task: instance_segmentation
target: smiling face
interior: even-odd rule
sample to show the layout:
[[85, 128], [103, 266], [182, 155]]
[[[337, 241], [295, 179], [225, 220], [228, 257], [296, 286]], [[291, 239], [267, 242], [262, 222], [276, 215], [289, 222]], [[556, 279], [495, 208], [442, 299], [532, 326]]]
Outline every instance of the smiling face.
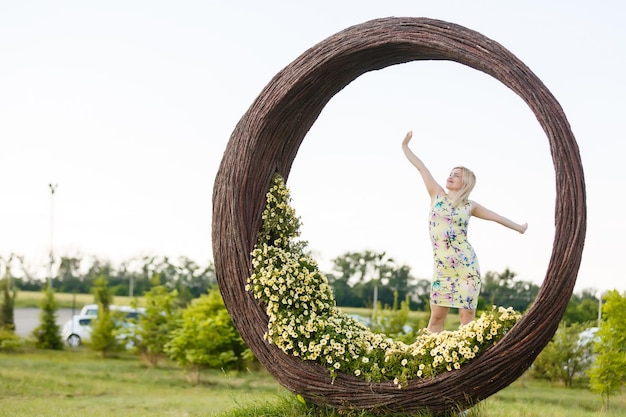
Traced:
[[463, 170], [460, 168], [454, 168], [447, 179], [446, 184], [446, 188], [450, 191], [458, 191], [462, 189], [464, 184], [463, 177]]

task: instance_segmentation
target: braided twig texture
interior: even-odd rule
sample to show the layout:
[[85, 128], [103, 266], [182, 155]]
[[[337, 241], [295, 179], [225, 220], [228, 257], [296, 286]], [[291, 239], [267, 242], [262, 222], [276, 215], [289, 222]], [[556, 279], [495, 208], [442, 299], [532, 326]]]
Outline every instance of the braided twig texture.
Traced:
[[[397, 18], [390, 17], [370, 21], [347, 28], [312, 47], [276, 75], [263, 90], [236, 126], [225, 151], [215, 182], [213, 196], [213, 252], [217, 278], [225, 303], [241, 335], [260, 361], [283, 386], [315, 403], [341, 408], [369, 409], [382, 412], [425, 410], [441, 413], [475, 404], [504, 388], [521, 376], [554, 335], [574, 288], [583, 249], [586, 226], [586, 200], [583, 170], [577, 144], [561, 106], [533, 72], [503, 46], [479, 33], [452, 23], [424, 18]], [[455, 61], [491, 75], [520, 96], [532, 110], [548, 137], [556, 175], [555, 236], [551, 258], [542, 287], [534, 304], [513, 329], [496, 345], [462, 368], [430, 379], [414, 380], [400, 390], [392, 383], [369, 383], [352, 375], [340, 374], [332, 384], [325, 367], [285, 354], [263, 340], [268, 320], [264, 310], [245, 289], [251, 265], [250, 257], [261, 223], [261, 216], [272, 175], [276, 172], [287, 178], [301, 142], [329, 100], [348, 84], [366, 72], [416, 60], [446, 60]]]

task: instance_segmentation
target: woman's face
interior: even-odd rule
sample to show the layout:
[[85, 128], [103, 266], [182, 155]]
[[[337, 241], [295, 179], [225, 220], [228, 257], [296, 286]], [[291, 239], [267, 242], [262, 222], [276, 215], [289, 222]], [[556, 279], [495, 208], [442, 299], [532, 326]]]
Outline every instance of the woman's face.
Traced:
[[462, 177], [463, 173], [461, 168], [454, 168], [451, 172], [446, 182], [446, 188], [451, 191], [458, 191], [462, 189], [464, 184]]

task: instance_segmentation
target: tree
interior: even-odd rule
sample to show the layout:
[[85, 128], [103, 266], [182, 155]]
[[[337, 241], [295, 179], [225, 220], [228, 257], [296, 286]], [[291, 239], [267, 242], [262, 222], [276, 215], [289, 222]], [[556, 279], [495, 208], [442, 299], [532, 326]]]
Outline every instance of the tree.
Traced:
[[245, 353], [247, 348], [233, 324], [218, 289], [211, 289], [209, 293], [194, 300], [182, 313], [181, 325], [171, 333], [171, 337], [164, 349], [167, 355], [181, 366], [187, 369], [192, 383], [197, 384], [200, 380], [200, 373], [203, 368], [226, 369], [241, 369], [245, 359], [249, 354]]
[[599, 307], [599, 299], [597, 298], [592, 290], [583, 290], [581, 294], [572, 294], [563, 317], [563, 320], [568, 324], [590, 322], [597, 319]]
[[4, 264], [5, 271], [4, 276], [0, 281], [0, 328], [9, 331], [15, 331], [14, 312], [14, 305], [17, 293], [16, 287], [12, 285], [11, 263], [15, 255], [11, 254], [8, 260], [0, 259]]
[[179, 295], [179, 299], [181, 306], [188, 304], [191, 299], [196, 298], [207, 293], [209, 288], [216, 283], [214, 268], [213, 264], [209, 263], [207, 267], [202, 267], [192, 260], [186, 257], [180, 257], [174, 261], [168, 257], [144, 257], [142, 260], [141, 273], [142, 281], [150, 283], [151, 279], [157, 274], [161, 277], [162, 284], [170, 291], [176, 289]]
[[79, 269], [80, 269], [81, 259], [77, 257], [72, 257], [62, 256], [60, 262], [58, 273], [56, 280], [57, 284], [57, 289], [59, 292], [74, 293], [81, 293], [86, 292], [87, 288], [82, 284], [84, 284], [80, 278], [80, 274]]
[[394, 301], [394, 293], [397, 292], [400, 299], [405, 299], [407, 294], [412, 295], [414, 278], [410, 274], [410, 268], [406, 266], [398, 266], [392, 258], [387, 257], [385, 253], [377, 253], [367, 250], [363, 252], [349, 252], [333, 260], [333, 272], [327, 276], [333, 290], [337, 304], [343, 306], [354, 306], [358, 307], [375, 306], [379, 301], [384, 305], [392, 305]]
[[604, 298], [605, 302], [602, 309], [603, 319], [597, 334], [599, 339], [595, 346], [596, 354], [596, 360], [589, 372], [591, 390], [601, 395], [605, 409], [609, 408], [610, 396], [619, 389], [626, 381], [626, 293], [620, 295], [618, 291], [614, 290], [607, 293]]
[[[338, 278], [334, 273], [326, 274], [327, 279], [333, 291], [334, 296], [337, 306], [352, 306], [355, 301], [355, 298], [352, 292], [352, 287], [348, 284], [348, 280]], [[358, 300], [358, 301], [360, 305], [360, 300]]]
[[562, 322], [553, 339], [544, 349], [533, 363], [533, 373], [536, 377], [548, 379], [553, 382], [559, 381], [564, 382], [567, 387], [572, 387], [574, 382], [575, 378], [584, 375], [592, 363], [593, 343], [589, 340], [584, 340], [580, 337], [583, 332], [589, 325], [579, 323], [568, 326]]
[[[214, 267], [212, 261], [205, 265], [200, 265], [188, 258], [183, 257], [173, 260], [167, 257], [150, 256], [135, 258], [122, 262], [116, 269], [110, 261], [99, 259], [95, 257], [61, 257], [58, 274], [55, 283], [57, 291], [80, 293], [90, 293], [96, 279], [103, 276], [107, 279], [109, 287], [113, 295], [120, 295], [141, 296], [152, 288], [151, 279], [156, 273], [160, 274], [163, 284], [168, 290], [178, 289], [180, 305], [184, 307], [190, 300], [207, 292], [210, 287], [216, 283]], [[14, 267], [21, 266], [21, 277], [12, 279], [15, 288], [27, 291], [34, 291], [43, 290], [45, 283], [28, 270], [22, 257], [15, 256], [16, 260], [21, 262]]]
[[137, 326], [130, 327], [130, 337], [133, 339], [135, 347], [139, 350], [140, 354], [146, 358], [151, 365], [156, 366], [160, 357], [165, 354], [165, 347], [172, 333], [177, 326], [177, 320], [179, 316], [176, 304], [178, 293], [176, 289], [168, 292], [164, 285], [160, 285], [160, 277], [157, 273], [153, 279], [153, 286], [151, 290], [145, 294], [145, 313], [139, 316], [137, 322]]
[[515, 273], [506, 268], [503, 272], [499, 274], [492, 271], [486, 272], [483, 278], [479, 303], [479, 308], [486, 309], [490, 309], [492, 305], [512, 307], [517, 311], [525, 311], [532, 303], [538, 294], [540, 287], [528, 281], [515, 281]]
[[182, 301], [186, 304], [194, 298], [198, 298], [202, 295], [207, 293], [210, 287], [216, 283], [214, 267], [212, 263], [205, 267], [202, 267], [192, 260], [186, 257], [180, 257], [174, 262], [169, 262], [171, 274], [168, 283], [170, 289], [176, 289]]
[[46, 349], [59, 350], [63, 349], [63, 342], [60, 333], [60, 328], [56, 321], [58, 307], [51, 284], [44, 288], [44, 296], [40, 304], [41, 310], [40, 316], [41, 322], [39, 326], [32, 331], [35, 338], [35, 346], [39, 348]]
[[421, 311], [425, 311], [429, 308], [430, 302], [430, 293], [431, 281], [428, 279], [418, 279], [415, 284], [411, 295], [413, 302], [416, 306], [416, 310]]
[[98, 305], [98, 316], [93, 322], [91, 336], [91, 348], [95, 351], [100, 352], [104, 358], [111, 352], [119, 348], [116, 337], [116, 325], [110, 310], [110, 306], [113, 302], [113, 296], [108, 286], [108, 281], [103, 275], [95, 280], [93, 290], [95, 301]]

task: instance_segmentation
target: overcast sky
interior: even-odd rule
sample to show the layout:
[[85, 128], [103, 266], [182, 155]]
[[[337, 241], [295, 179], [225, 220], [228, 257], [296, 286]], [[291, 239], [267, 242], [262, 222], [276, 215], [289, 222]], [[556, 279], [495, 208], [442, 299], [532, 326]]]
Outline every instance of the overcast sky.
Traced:
[[[626, 290], [626, 273], [612, 264], [621, 256], [626, 224], [620, 216], [624, 202], [625, 108], [626, 39], [625, 8], [620, 1], [345, 1], [294, 2], [290, 1], [26, 1], [0, 3], [0, 255], [23, 254], [31, 264], [45, 266], [51, 243], [57, 256], [95, 256], [117, 262], [144, 255], [187, 256], [202, 264], [211, 261], [211, 203], [213, 182], [225, 147], [238, 120], [271, 78], [308, 48], [346, 27], [380, 17], [407, 16], [435, 18], [466, 26], [502, 44], [532, 69], [562, 105], [578, 141], [584, 166], [588, 201], [588, 233], [576, 289]], [[303, 221], [302, 236], [326, 273], [332, 259], [348, 251], [384, 251], [399, 264], [408, 264], [417, 278], [431, 277], [432, 255], [427, 228], [428, 196], [418, 174], [401, 153], [400, 143], [407, 130], [415, 131], [411, 146], [442, 184], [453, 166], [463, 164], [477, 172], [477, 185], [471, 197], [486, 207], [529, 227], [525, 236], [478, 218], [471, 221], [469, 236], [478, 254], [483, 272], [510, 269], [518, 278], [540, 284], [545, 276], [554, 238], [555, 175], [546, 137], [530, 110], [516, 94], [488, 75], [453, 62], [413, 62], [362, 75], [331, 100], [305, 139], [294, 162], [289, 182], [295, 208]], [[58, 184], [52, 200], [49, 184]]]

